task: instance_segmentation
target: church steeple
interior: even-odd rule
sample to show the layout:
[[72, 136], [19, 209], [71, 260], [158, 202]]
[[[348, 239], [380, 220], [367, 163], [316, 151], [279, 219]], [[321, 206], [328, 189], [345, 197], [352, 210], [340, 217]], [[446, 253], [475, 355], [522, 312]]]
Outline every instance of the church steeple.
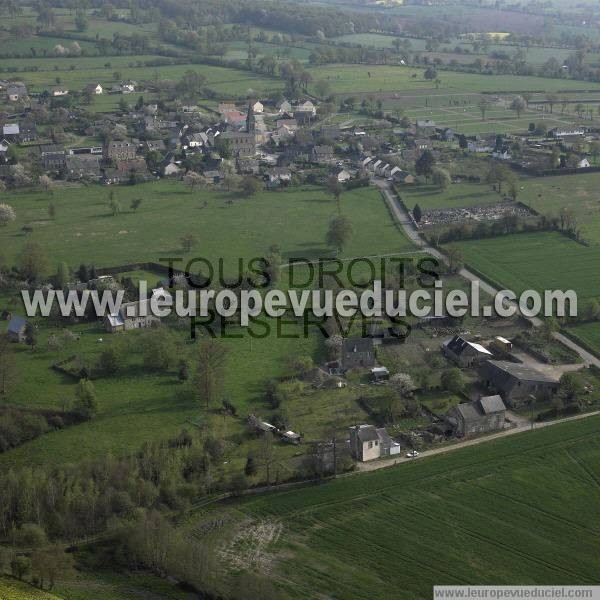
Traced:
[[254, 133], [256, 129], [256, 125], [253, 107], [252, 105], [252, 101], [249, 101], [248, 106], [246, 121], [246, 128], [248, 133]]

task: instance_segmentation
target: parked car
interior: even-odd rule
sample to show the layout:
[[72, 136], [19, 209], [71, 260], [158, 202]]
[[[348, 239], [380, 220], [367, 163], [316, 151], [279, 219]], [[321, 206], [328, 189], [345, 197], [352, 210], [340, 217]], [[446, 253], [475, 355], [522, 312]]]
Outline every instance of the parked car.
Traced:
[[419, 456], [419, 452], [415, 450], [409, 451], [406, 455], [407, 458], [415, 458]]

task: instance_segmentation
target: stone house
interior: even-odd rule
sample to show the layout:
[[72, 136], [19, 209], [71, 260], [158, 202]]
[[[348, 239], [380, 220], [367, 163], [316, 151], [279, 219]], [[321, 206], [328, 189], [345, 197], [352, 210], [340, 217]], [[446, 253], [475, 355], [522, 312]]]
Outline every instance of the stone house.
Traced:
[[341, 366], [343, 371], [362, 368], [370, 368], [376, 365], [374, 345], [372, 338], [347, 338], [343, 340], [341, 352]]
[[463, 437], [500, 430], [504, 427], [506, 407], [500, 395], [482, 397], [478, 400], [471, 402], [459, 404], [448, 410], [445, 418], [446, 422], [452, 429], [455, 435]]
[[105, 154], [107, 159], [116, 161], [119, 160], [126, 160], [135, 158], [137, 151], [136, 145], [128, 141], [111, 141], [105, 148]]

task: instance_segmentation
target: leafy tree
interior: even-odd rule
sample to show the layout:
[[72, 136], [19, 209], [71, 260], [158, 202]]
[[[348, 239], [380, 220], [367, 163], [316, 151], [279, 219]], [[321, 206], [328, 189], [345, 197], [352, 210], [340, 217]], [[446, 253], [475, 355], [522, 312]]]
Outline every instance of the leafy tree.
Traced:
[[191, 192], [193, 192], [196, 186], [201, 185], [203, 181], [202, 176], [197, 173], [193, 171], [189, 171], [183, 178], [184, 184], [188, 186]]
[[484, 97], [478, 102], [478, 107], [480, 111], [482, 120], [485, 120], [485, 116], [488, 109], [490, 105], [490, 101], [486, 98]]
[[88, 27], [89, 22], [85, 14], [81, 12], [76, 16], [75, 21], [75, 23], [76, 27], [79, 32], [84, 32]]
[[55, 277], [55, 284], [56, 288], [61, 289], [65, 289], [69, 280], [69, 269], [66, 262], [60, 262], [57, 267], [57, 271]]
[[81, 379], [78, 384], [75, 394], [75, 399], [73, 407], [74, 411], [84, 418], [89, 419], [93, 418], [97, 412], [98, 404], [96, 391], [93, 382], [88, 379]]
[[435, 164], [435, 158], [430, 150], [425, 150], [421, 155], [415, 162], [415, 170], [417, 175], [421, 175], [425, 177], [427, 181], [431, 175]]
[[326, 185], [327, 192], [333, 196], [337, 204], [338, 208], [338, 213], [340, 210], [340, 199], [344, 189], [343, 185], [338, 181], [337, 175], [332, 175], [328, 177]]
[[331, 220], [328, 229], [325, 240], [327, 245], [336, 249], [338, 253], [342, 251], [349, 241], [352, 234], [352, 225], [349, 219], [340, 215]]
[[438, 76], [438, 74], [436, 70], [432, 67], [428, 67], [425, 71], [424, 74], [424, 78], [427, 80], [431, 81], [435, 80]]
[[251, 477], [257, 474], [257, 467], [254, 460], [253, 456], [249, 455], [247, 458], [244, 470], [244, 472], [247, 477]]
[[29, 345], [32, 350], [36, 347], [37, 343], [37, 332], [33, 324], [28, 322], [25, 329], [25, 341], [27, 345]]
[[512, 101], [510, 105], [510, 109], [516, 112], [519, 119], [521, 114], [526, 108], [527, 106], [526, 100], [521, 96], [516, 96]]
[[562, 375], [559, 384], [559, 391], [560, 395], [568, 404], [582, 398], [584, 391], [584, 386], [580, 374], [573, 372], [567, 372]]
[[113, 216], [115, 216], [121, 212], [121, 204], [116, 198], [113, 192], [111, 190], [109, 197], [109, 207]]
[[133, 198], [130, 205], [132, 211], [135, 213], [141, 204], [142, 203], [142, 199], [140, 198]]
[[262, 187], [261, 183], [254, 177], [249, 175], [242, 178], [239, 185], [240, 192], [243, 196], [248, 197], [254, 196]]
[[418, 203], [414, 205], [413, 212], [413, 216], [414, 220], [419, 224], [422, 218], [422, 210]]
[[16, 215], [15, 211], [13, 207], [5, 203], [0, 203], [0, 226], [5, 226], [10, 222], [16, 219]]
[[193, 233], [189, 232], [182, 236], [181, 240], [183, 251], [187, 253], [191, 251], [194, 247], [198, 245], [199, 241], [197, 236]]
[[435, 185], [445, 191], [451, 183], [451, 179], [450, 174], [446, 170], [439, 167], [435, 167], [432, 171], [432, 180]]
[[177, 356], [177, 348], [173, 337], [170, 331], [162, 326], [149, 331], [144, 335], [143, 342], [143, 360], [145, 368], [152, 371], [159, 371], [166, 372], [173, 364]]
[[19, 555], [14, 557], [11, 561], [10, 566], [12, 575], [18, 579], [23, 580], [26, 574], [30, 571], [31, 567], [31, 562], [29, 558], [23, 555]]
[[111, 375], [118, 372], [121, 362], [121, 358], [117, 349], [115, 346], [112, 345], [104, 349], [100, 355], [98, 367], [101, 372], [107, 375]]
[[444, 371], [441, 376], [440, 381], [443, 388], [444, 389], [455, 394], [461, 393], [464, 388], [465, 382], [461, 371], [457, 368], [452, 368]]
[[207, 409], [214, 402], [221, 387], [227, 357], [228, 353], [227, 348], [222, 345], [215, 339], [212, 339], [201, 342], [197, 351], [197, 359], [196, 370], [193, 383], [196, 395], [200, 401], [204, 400]]

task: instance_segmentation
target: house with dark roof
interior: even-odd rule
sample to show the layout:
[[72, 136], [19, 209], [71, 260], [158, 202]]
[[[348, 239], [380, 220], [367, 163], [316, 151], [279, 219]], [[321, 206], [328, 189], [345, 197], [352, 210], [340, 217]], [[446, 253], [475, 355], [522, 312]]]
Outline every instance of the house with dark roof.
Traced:
[[500, 394], [507, 405], [512, 408], [518, 408], [537, 400], [543, 400], [549, 398], [557, 392], [559, 384], [557, 379], [532, 367], [519, 363], [514, 363], [506, 361], [487, 360], [481, 367], [481, 375], [482, 381], [486, 388]]
[[316, 145], [312, 148], [311, 155], [311, 161], [318, 163], [326, 163], [334, 161], [335, 157], [333, 147], [329, 145]]
[[482, 397], [478, 400], [471, 402], [459, 404], [449, 409], [446, 415], [445, 420], [456, 436], [463, 437], [500, 430], [504, 428], [506, 407], [500, 395]]
[[400, 444], [391, 438], [385, 428], [377, 428], [373, 425], [365, 424], [350, 427], [350, 448], [352, 457], [356, 460], [362, 462], [375, 459], [384, 456], [396, 455], [400, 453]]
[[347, 338], [342, 341], [341, 366], [344, 371], [349, 370], [363, 368], [370, 368], [376, 365], [373, 338]]
[[493, 356], [491, 352], [478, 343], [470, 342], [460, 336], [456, 335], [452, 338], [445, 341], [442, 345], [442, 352], [444, 356], [456, 364], [460, 367], [471, 367], [480, 364]]
[[82, 154], [80, 155], [70, 155], [66, 157], [65, 172], [67, 179], [72, 180], [78, 180], [82, 179], [91, 180], [99, 180], [100, 176], [100, 156], [93, 154]]
[[25, 333], [27, 325], [27, 321], [23, 318], [15, 315], [10, 319], [7, 332], [8, 337], [10, 341], [17, 342], [25, 342], [26, 337]]

